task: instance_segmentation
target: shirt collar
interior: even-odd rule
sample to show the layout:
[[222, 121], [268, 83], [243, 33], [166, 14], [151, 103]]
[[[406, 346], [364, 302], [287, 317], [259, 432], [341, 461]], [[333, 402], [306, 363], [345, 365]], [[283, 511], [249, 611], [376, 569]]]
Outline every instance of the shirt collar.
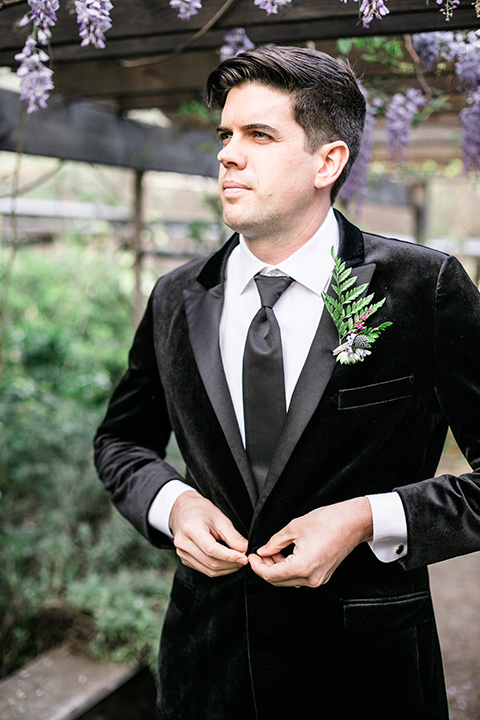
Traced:
[[241, 235], [239, 244], [230, 257], [227, 266], [227, 276], [230, 289], [236, 294], [241, 295], [256, 273], [277, 268], [318, 295], [324, 291], [333, 267], [331, 252], [332, 247], [338, 253], [339, 233], [339, 228], [332, 208], [330, 208], [324, 221], [313, 237], [286, 259], [275, 266], [265, 264], [252, 253]]

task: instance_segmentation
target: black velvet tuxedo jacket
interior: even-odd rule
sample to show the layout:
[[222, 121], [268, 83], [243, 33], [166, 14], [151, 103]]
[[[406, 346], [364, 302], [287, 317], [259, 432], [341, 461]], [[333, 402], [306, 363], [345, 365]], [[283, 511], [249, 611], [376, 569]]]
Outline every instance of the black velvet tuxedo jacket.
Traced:
[[[96, 464], [117, 508], [157, 547], [171, 547], [171, 541], [147, 524], [148, 509], [163, 484], [180, 475], [162, 459], [172, 429], [187, 467], [186, 480], [220, 508], [255, 550], [292, 519], [319, 507], [361, 495], [397, 490], [404, 505], [408, 527], [408, 555], [401, 561], [383, 565], [363, 543], [339, 567], [328, 584], [316, 589], [275, 588], [253, 574], [248, 566], [235, 574], [213, 580], [181, 565], [177, 571], [161, 642], [159, 706], [162, 720], [285, 720], [294, 718], [332, 720], [440, 720], [447, 717], [441, 662], [429, 590], [427, 564], [480, 549], [480, 295], [455, 258], [422, 247], [361, 232], [337, 213], [341, 233], [339, 252], [360, 283], [369, 283], [369, 292], [387, 300], [375, 316], [375, 324], [388, 320], [393, 323], [372, 346], [372, 355], [354, 365], [339, 365], [332, 354], [339, 341], [328, 312], [324, 312], [312, 347], [294, 393], [282, 435], [263, 490], [258, 497], [238, 429], [221, 362], [218, 334], [223, 294], [225, 264], [239, 237], [234, 236], [218, 253], [175, 270], [157, 282], [130, 354], [129, 368], [113, 398], [96, 438]], [[434, 476], [449, 425], [473, 470], [470, 474]]]

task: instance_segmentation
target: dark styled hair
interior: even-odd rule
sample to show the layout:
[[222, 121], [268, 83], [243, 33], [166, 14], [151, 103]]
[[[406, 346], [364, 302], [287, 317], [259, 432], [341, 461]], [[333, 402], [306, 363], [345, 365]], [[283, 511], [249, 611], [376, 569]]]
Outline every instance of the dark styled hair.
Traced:
[[291, 46], [263, 46], [223, 61], [209, 76], [205, 89], [206, 104], [212, 109], [223, 109], [229, 90], [248, 82], [253, 82], [287, 92], [291, 97], [294, 119], [304, 130], [307, 140], [306, 149], [312, 153], [323, 144], [339, 140], [344, 141], [349, 148], [350, 157], [340, 176], [332, 186], [331, 197], [333, 202], [340, 188], [345, 181], [359, 152], [365, 117], [365, 101], [354, 74], [349, 65], [319, 51]]

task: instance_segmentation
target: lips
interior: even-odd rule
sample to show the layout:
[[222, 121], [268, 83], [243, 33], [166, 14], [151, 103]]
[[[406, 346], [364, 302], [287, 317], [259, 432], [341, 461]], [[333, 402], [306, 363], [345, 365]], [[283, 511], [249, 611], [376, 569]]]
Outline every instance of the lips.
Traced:
[[251, 187], [239, 182], [230, 180], [224, 180], [222, 184], [222, 188], [223, 196], [226, 200], [233, 200], [242, 196], [247, 192], [251, 191]]

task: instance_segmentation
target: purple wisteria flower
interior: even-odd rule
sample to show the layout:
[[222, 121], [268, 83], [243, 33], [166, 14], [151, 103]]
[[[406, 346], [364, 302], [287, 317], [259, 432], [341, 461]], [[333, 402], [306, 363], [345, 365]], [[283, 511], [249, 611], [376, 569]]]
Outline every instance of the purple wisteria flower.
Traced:
[[202, 7], [201, 0], [170, 0], [170, 5], [173, 9], [177, 11], [178, 19], [185, 20], [190, 20], [191, 17], [197, 14]]
[[442, 7], [440, 7], [440, 12], [444, 13], [446, 21], [450, 20], [456, 7], [460, 4], [460, 0], [436, 0], [437, 4]]
[[353, 203], [359, 211], [367, 186], [368, 170], [372, 154], [373, 144], [373, 133], [376, 121], [376, 115], [380, 101], [376, 98], [370, 99], [368, 93], [363, 86], [360, 86], [367, 102], [366, 107], [366, 113], [364, 130], [360, 150], [358, 155], [345, 182], [339, 192], [339, 199], [348, 207]]
[[255, 5], [257, 5], [262, 9], [266, 11], [267, 15], [276, 14], [278, 11], [278, 9], [284, 6], [292, 0], [255, 0]]
[[452, 59], [455, 60], [455, 72], [460, 84], [462, 88], [470, 90], [476, 90], [480, 84], [480, 31], [474, 31], [466, 34], [456, 33], [454, 39], [450, 45], [450, 54]]
[[480, 173], [480, 87], [467, 96], [467, 106], [460, 111], [460, 118], [463, 127], [462, 148], [463, 161], [465, 173], [473, 172]]
[[255, 45], [247, 35], [245, 29], [241, 27], [230, 29], [224, 36], [224, 44], [220, 49], [220, 59], [223, 61], [229, 58], [234, 57], [240, 53], [255, 49]]
[[58, 0], [27, 0], [31, 10], [20, 20], [20, 26], [24, 26], [32, 22], [36, 30], [36, 40], [42, 45], [48, 45], [48, 40], [52, 37], [51, 29], [55, 24], [57, 20], [56, 12], [60, 9]]
[[417, 112], [426, 105], [426, 99], [421, 91], [410, 87], [405, 93], [395, 93], [392, 98], [386, 110], [386, 122], [387, 142], [390, 157], [393, 162], [398, 161], [402, 163], [406, 161], [406, 150], [408, 146], [410, 134], [414, 117]]
[[98, 49], [105, 49], [105, 33], [111, 28], [112, 24], [110, 17], [110, 11], [113, 7], [112, 3], [108, 0], [75, 0], [75, 10], [77, 17], [77, 21], [80, 26], [79, 30], [79, 34], [82, 39], [81, 45], [84, 46], [91, 44]]
[[389, 14], [389, 10], [385, 4], [387, 0], [362, 0], [360, 8], [360, 13], [362, 17], [362, 21], [363, 27], [368, 28], [373, 18], [377, 18], [380, 19], [387, 14]]
[[15, 55], [15, 59], [20, 62], [20, 66], [17, 71], [17, 75], [20, 79], [20, 96], [21, 100], [27, 103], [27, 113], [35, 112], [40, 107], [45, 108], [51, 91], [54, 87], [52, 79], [53, 71], [44, 64], [49, 60], [47, 53], [37, 46], [36, 42], [32, 36], [29, 36], [21, 53]]
[[443, 55], [448, 59], [451, 59], [450, 47], [454, 39], [454, 32], [426, 32], [424, 33], [417, 33], [412, 35], [412, 40], [413, 46], [420, 59], [423, 66], [426, 70], [430, 70]]

